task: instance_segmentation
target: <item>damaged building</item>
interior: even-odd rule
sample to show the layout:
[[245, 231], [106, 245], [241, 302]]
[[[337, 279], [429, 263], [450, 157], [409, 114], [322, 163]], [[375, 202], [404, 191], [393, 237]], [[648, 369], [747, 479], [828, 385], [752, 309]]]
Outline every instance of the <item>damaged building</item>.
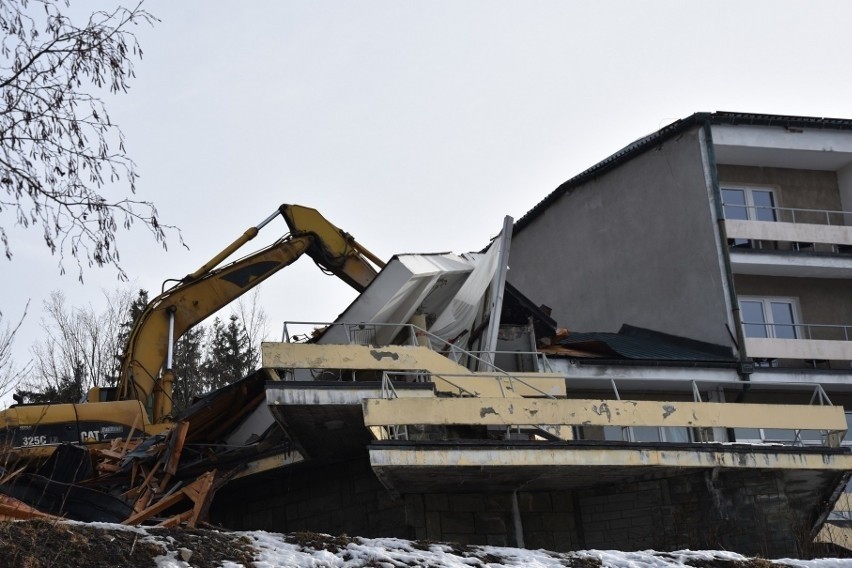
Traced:
[[588, 548], [648, 549], [720, 548], [767, 556], [802, 555], [828, 525], [841, 536], [852, 455], [847, 445], [847, 399], [852, 376], [849, 336], [852, 218], [852, 122], [719, 113], [697, 114], [637, 141], [560, 187], [515, 224], [510, 218], [486, 251], [466, 254], [402, 254], [359, 272], [358, 296], [334, 322], [286, 322], [283, 341], [264, 344], [261, 370], [199, 400], [166, 433], [137, 445], [126, 431], [98, 454], [99, 480], [117, 482], [134, 503], [125, 522], [191, 523], [206, 517], [229, 528], [396, 537], [561, 550]]
[[[834, 406], [818, 383], [743, 385], [740, 362], [727, 346], [626, 324], [614, 332], [565, 332], [549, 314], [506, 281], [511, 223], [484, 255], [397, 255], [336, 321], [300, 332], [298, 323], [288, 324], [285, 342], [264, 344], [263, 365], [275, 378], [266, 384], [266, 408], [292, 441], [298, 463], [223, 487], [214, 503], [213, 518], [235, 527], [285, 531], [304, 530], [568, 550], [582, 548], [658, 549], [716, 547], [770, 555], [797, 554], [817, 534], [844, 488], [852, 457], [842, 443], [847, 425], [842, 407]], [[784, 432], [791, 443], [759, 444], [748, 434], [755, 432]]]

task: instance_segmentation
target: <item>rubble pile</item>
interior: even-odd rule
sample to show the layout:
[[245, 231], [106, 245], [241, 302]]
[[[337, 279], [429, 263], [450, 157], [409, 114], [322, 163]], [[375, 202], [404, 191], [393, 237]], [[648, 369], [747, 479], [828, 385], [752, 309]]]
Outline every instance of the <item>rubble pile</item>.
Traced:
[[95, 445], [62, 444], [55, 446], [49, 458], [40, 462], [26, 458], [26, 452], [19, 448], [0, 449], [0, 520], [55, 519], [135, 525], [145, 524], [166, 527], [181, 525], [195, 527], [206, 520], [213, 497], [219, 488], [246, 469], [247, 463], [256, 458], [288, 450], [287, 441], [274, 423], [263, 435], [246, 444], [231, 446], [223, 442], [229, 432], [261, 403], [263, 391], [263, 374], [257, 373], [198, 400], [163, 434], [148, 436], [135, 425], [126, 436]]

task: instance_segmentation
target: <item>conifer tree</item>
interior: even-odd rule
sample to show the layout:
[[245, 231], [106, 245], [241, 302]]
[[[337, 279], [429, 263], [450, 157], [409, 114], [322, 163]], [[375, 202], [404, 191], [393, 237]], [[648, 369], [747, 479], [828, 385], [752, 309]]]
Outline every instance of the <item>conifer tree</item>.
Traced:
[[193, 398], [204, 392], [206, 380], [203, 368], [204, 354], [204, 342], [206, 330], [201, 324], [190, 329], [177, 341], [175, 346], [173, 368], [175, 375], [175, 382], [173, 392], [173, 405], [176, 413], [186, 409], [192, 402]]
[[227, 326], [217, 317], [214, 321], [210, 331], [207, 349], [207, 357], [204, 364], [204, 371], [207, 379], [206, 384], [207, 390], [213, 390], [226, 385], [247, 375], [254, 369], [257, 359], [256, 353], [252, 347], [245, 329], [239, 322], [237, 316], [231, 315]]

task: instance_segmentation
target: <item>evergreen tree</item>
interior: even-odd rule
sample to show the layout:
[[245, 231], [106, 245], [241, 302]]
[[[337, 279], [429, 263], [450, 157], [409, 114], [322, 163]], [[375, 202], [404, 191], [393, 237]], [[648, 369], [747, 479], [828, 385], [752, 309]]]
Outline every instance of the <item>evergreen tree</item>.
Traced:
[[256, 351], [252, 348], [244, 326], [239, 323], [237, 316], [231, 315], [227, 326], [217, 317], [214, 321], [208, 337], [207, 354], [203, 367], [206, 378], [206, 385], [208, 390], [217, 389], [243, 377], [253, 370], [257, 361]]
[[87, 390], [85, 387], [87, 371], [84, 363], [78, 359], [74, 364], [70, 374], [66, 371], [52, 383], [46, 386], [41, 390], [22, 390], [18, 393], [26, 403], [44, 404], [55, 403], [78, 403], [82, 401]]
[[132, 302], [129, 307], [127, 318], [121, 325], [122, 329], [120, 335], [120, 343], [126, 351], [126, 344], [131, 331], [144, 311], [149, 301], [149, 296], [147, 290], [140, 289], [136, 297]]
[[205, 377], [203, 369], [204, 353], [204, 342], [206, 331], [203, 326], [199, 325], [188, 330], [176, 343], [174, 353], [173, 368], [175, 375], [175, 380], [173, 392], [173, 405], [176, 413], [187, 408], [195, 397], [203, 393], [205, 389]]

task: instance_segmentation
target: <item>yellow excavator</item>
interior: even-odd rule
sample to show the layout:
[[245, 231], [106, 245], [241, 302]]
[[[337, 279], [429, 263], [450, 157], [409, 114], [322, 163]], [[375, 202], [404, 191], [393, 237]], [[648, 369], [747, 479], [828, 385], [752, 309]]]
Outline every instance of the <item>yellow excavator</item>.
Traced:
[[[167, 430], [172, 423], [173, 349], [176, 342], [186, 331], [307, 253], [322, 270], [335, 275], [361, 293], [385, 264], [360, 244], [349, 234], [333, 225], [316, 210], [301, 206], [284, 204], [258, 225], [250, 228], [212, 259], [149, 302], [130, 332], [121, 365], [118, 387], [90, 389], [86, 402], [78, 404], [17, 404], [0, 413], [0, 444], [20, 449], [21, 458], [47, 457], [58, 443], [102, 444], [114, 439], [127, 437], [134, 429], [137, 433], [154, 434]], [[219, 265], [254, 237], [280, 214], [291, 231], [269, 246], [223, 266]]]

